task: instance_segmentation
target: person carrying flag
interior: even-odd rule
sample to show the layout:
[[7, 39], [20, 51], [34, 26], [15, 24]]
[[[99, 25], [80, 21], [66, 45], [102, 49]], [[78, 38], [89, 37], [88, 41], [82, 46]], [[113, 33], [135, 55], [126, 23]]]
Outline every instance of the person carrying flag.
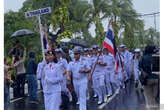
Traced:
[[[91, 68], [92, 65], [91, 64], [91, 56], [89, 54], [89, 48], [84, 48], [83, 57], [84, 60], [88, 61], [88, 62]], [[91, 99], [90, 98], [89, 90], [91, 89], [91, 85], [92, 84], [88, 83], [87, 96], [87, 100]]]
[[104, 66], [106, 66], [105, 61], [105, 60], [101, 54], [101, 51], [96, 47], [98, 46], [94, 46], [93, 49], [92, 65], [92, 74], [91, 72], [92, 78], [91, 76], [92, 80], [94, 91], [96, 94], [97, 96], [98, 94], [98, 104], [102, 104], [104, 100], [105, 103], [107, 100], [105, 85], [105, 75]]
[[114, 71], [112, 75], [111, 73], [111, 81], [115, 91], [117, 92], [115, 93], [119, 93], [120, 87], [120, 74], [119, 76], [120, 72], [121, 66], [120, 62], [121, 63], [119, 55], [117, 51], [115, 40], [114, 32], [113, 27], [113, 23], [111, 22], [109, 22], [108, 31], [105, 37], [103, 44], [103, 46], [107, 48], [108, 50], [109, 51], [110, 51], [114, 58], [115, 63], [114, 66]]
[[107, 97], [110, 97], [112, 94], [111, 80], [110, 75], [113, 74], [114, 70], [113, 72], [114, 68], [113, 70], [114, 66], [114, 62], [115, 64], [113, 56], [107, 49], [108, 48], [104, 48], [103, 51], [103, 56], [106, 62], [105, 71], [105, 80], [107, 92]]
[[[98, 49], [97, 51], [98, 47], [95, 45], [94, 45], [90, 48], [92, 48], [91, 63], [91, 64], [92, 69], [94, 65], [97, 57], [98, 57]], [[91, 76], [91, 72], [90, 74], [89, 81], [92, 81], [93, 90], [94, 92], [94, 96], [92, 97], [96, 98], [97, 96], [97, 92], [98, 94], [97, 89], [97, 85], [94, 81], [93, 79], [95, 79]]]

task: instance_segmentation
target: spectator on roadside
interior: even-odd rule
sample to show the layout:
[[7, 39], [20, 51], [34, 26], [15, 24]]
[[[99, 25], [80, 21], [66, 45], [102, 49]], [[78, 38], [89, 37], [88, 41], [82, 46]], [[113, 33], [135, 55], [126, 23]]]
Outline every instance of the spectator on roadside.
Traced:
[[8, 64], [8, 59], [6, 58], [4, 58], [4, 106], [5, 104], [4, 109], [7, 110], [8, 110], [8, 105], [10, 101], [9, 102], [10, 98], [10, 84], [12, 83], [11, 76], [9, 70], [11, 70], [13, 67], [14, 59], [12, 59], [12, 63], [10, 67]]
[[35, 58], [35, 52], [34, 51], [30, 51], [29, 56], [28, 63], [27, 61], [26, 75], [27, 73], [26, 77], [28, 82], [29, 94], [29, 99], [30, 103], [38, 104], [37, 91], [38, 84], [37, 83], [37, 78], [36, 74], [37, 70], [37, 62]]
[[9, 52], [8, 54], [11, 58], [14, 54], [15, 58], [15, 61], [18, 61], [19, 56], [20, 56], [22, 51], [20, 47], [20, 43], [17, 39], [16, 44], [15, 43], [13, 47]]
[[14, 71], [15, 75], [15, 81], [14, 92], [14, 96], [15, 98], [20, 97], [24, 97], [25, 96], [24, 92], [25, 78], [25, 71], [24, 64], [26, 56], [26, 48], [24, 48], [24, 54], [23, 55], [18, 57], [14, 56], [15, 58], [14, 57], [15, 61], [17, 57], [17, 61], [14, 63], [13, 67], [14, 65], [14, 67], [15, 73]]
[[151, 106], [155, 106], [159, 107], [159, 103], [156, 101], [156, 97], [158, 93], [159, 81], [159, 76], [155, 74], [152, 73], [152, 56], [154, 53], [154, 48], [155, 50], [154, 46], [150, 45], [148, 45], [145, 47], [145, 51], [143, 57], [142, 57], [140, 62], [139, 63], [139, 69], [140, 67], [142, 77], [141, 78], [143, 79], [142, 83], [144, 86], [144, 93], [146, 101], [147, 109], [152, 110], [156, 110], [152, 108], [149, 108], [151, 104]]

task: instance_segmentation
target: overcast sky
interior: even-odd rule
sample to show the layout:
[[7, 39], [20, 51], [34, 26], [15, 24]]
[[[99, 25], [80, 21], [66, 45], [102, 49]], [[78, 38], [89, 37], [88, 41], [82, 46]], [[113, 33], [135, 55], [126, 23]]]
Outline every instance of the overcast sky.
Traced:
[[[143, 14], [147, 14], [156, 12], [160, 12], [160, 0], [132, 0], [134, 9], [136, 9], [137, 13]], [[147, 29], [151, 27], [155, 28], [154, 20], [154, 16], [148, 16], [146, 17], [147, 16], [143, 17], [140, 19], [144, 20], [145, 25], [145, 29]], [[158, 16], [160, 15], [156, 16], [156, 28], [159, 32], [160, 30], [160, 16]], [[93, 37], [94, 35], [95, 37], [95, 31], [94, 33], [95, 28], [96, 27], [92, 25], [90, 29], [89, 30]], [[104, 20], [103, 22], [104, 30], [107, 31], [108, 22], [109, 22], [108, 20]]]
[[[160, 12], [160, 0], [133, 0], [134, 10], [135, 8], [137, 12], [143, 14], [158, 12]], [[147, 16], [143, 17], [144, 20], [146, 24], [146, 28], [151, 27], [149, 26], [154, 27], [155, 27], [154, 24], [154, 17], [152, 16], [148, 16], [146, 17]], [[158, 31], [160, 28], [160, 17], [159, 15], [155, 18], [157, 18], [156, 21], [157, 26], [156, 27]]]
[[[160, 10], [160, 0], [133, 0], [133, 6], [135, 10], [136, 8], [137, 13], [146, 14], [157, 12], [161, 11]], [[17, 11], [23, 6], [23, 2], [26, 0], [4, 0], [4, 9], [5, 7], [4, 11], [7, 12], [10, 10]], [[147, 29], [151, 27], [155, 27], [154, 22], [154, 17], [152, 16], [146, 16], [148, 17], [144, 17], [140, 18], [143, 19], [145, 23], [145, 29]], [[159, 14], [156, 18], [156, 27], [158, 31], [160, 28], [160, 17]], [[105, 20], [104, 19], [103, 24], [105, 31], [107, 30], [107, 25], [108, 23], [107, 22], [109, 21]], [[94, 31], [95, 27], [96, 26], [91, 26], [90, 31], [91, 32], [94, 37], [95, 35]]]

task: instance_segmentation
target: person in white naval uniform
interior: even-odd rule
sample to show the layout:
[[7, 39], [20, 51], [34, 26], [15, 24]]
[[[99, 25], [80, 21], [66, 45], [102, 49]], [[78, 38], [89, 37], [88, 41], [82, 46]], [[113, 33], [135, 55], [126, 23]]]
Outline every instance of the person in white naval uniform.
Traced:
[[[83, 57], [84, 60], [88, 61], [88, 62], [91, 68], [92, 64], [91, 66], [92, 63], [91, 60], [91, 56], [89, 54], [89, 48], [84, 48]], [[87, 100], [91, 99], [90, 98], [90, 96], [89, 92], [91, 89], [91, 83], [88, 82], [87, 96]]]
[[113, 57], [114, 56], [110, 53], [109, 52], [106, 47], [105, 49], [104, 47], [103, 52], [103, 58], [104, 58], [106, 62], [105, 71], [106, 71], [105, 74], [105, 80], [107, 92], [107, 96], [110, 97], [112, 94], [111, 80], [109, 79], [111, 79], [110, 76], [112, 73], [113, 75], [114, 62], [115, 64]]
[[117, 72], [119, 76], [119, 81], [120, 87], [125, 88], [125, 82], [127, 77], [127, 73], [124, 68], [125, 62], [124, 57], [121, 55], [119, 49], [118, 51], [118, 55], [117, 53], [119, 60], [119, 67]]
[[113, 57], [113, 61], [115, 61], [115, 63], [112, 63], [111, 65], [113, 68], [109, 71], [111, 71], [110, 78], [111, 83], [112, 83], [113, 90], [117, 95], [119, 93], [121, 84], [122, 73], [120, 72], [122, 72], [122, 68], [120, 62], [120, 60], [119, 61], [119, 67], [120, 68], [116, 69], [116, 60], [118, 58], [119, 58], [119, 59], [122, 58], [117, 55], [119, 54], [116, 54], [116, 56], [117, 58], [116, 58], [114, 58], [114, 57], [110, 52], [111, 56], [112, 57]]
[[[107, 99], [105, 85], [105, 72], [104, 70], [105, 62], [102, 55], [99, 56], [99, 59], [98, 56], [98, 51], [99, 53], [100, 55], [101, 53], [101, 52], [97, 50], [99, 49], [95, 47], [93, 47], [93, 51], [92, 62], [92, 74], [91, 72], [92, 79], [91, 77], [94, 91], [98, 96], [98, 104], [102, 104], [104, 100], [105, 103]], [[97, 57], [98, 59], [97, 61]]]
[[46, 64], [44, 68], [41, 69], [43, 69], [43, 73], [45, 73], [44, 82], [44, 91], [43, 89], [44, 94], [45, 110], [59, 110], [61, 102], [61, 84], [63, 80], [63, 77], [60, 69], [60, 65], [54, 62], [54, 55], [55, 55], [52, 51], [48, 51], [47, 54], [49, 58], [47, 59], [49, 59], [48, 64]]
[[143, 90], [143, 88], [139, 79], [140, 75], [141, 75], [141, 71], [139, 70], [139, 66], [140, 54], [141, 50], [137, 48], [137, 49], [134, 50], [134, 54], [133, 58], [132, 62], [133, 60], [133, 71], [134, 75], [135, 85], [136, 88], [141, 88], [139, 89]]
[[89, 49], [88, 48], [84, 48], [83, 57], [87, 62], [88, 60], [88, 62], [91, 67], [91, 56], [89, 54]]
[[125, 71], [127, 72], [128, 78], [129, 79], [133, 78], [132, 77], [132, 61], [131, 63], [132, 57], [132, 53], [127, 50], [125, 45], [123, 44], [121, 44], [120, 47], [120, 49], [119, 49], [121, 53], [122, 56], [123, 54], [124, 60]]
[[44, 68], [47, 63], [48, 65], [48, 61], [50, 59], [48, 59], [49, 57], [46, 52], [45, 55], [45, 60], [41, 61], [38, 65], [37, 70], [37, 79], [41, 80], [41, 84], [44, 91], [44, 76], [45, 78], [44, 74], [45, 75], [43, 71], [43, 67]]
[[82, 49], [80, 47], [76, 46], [73, 50], [74, 50], [74, 59], [73, 61], [69, 63], [67, 70], [67, 80], [69, 81], [71, 80], [70, 75], [72, 72], [73, 79], [73, 83], [75, 90], [75, 91], [77, 95], [79, 104], [80, 104], [79, 106], [79, 110], [87, 110], [86, 95], [88, 83], [88, 73], [89, 73], [91, 68], [90, 67], [87, 61], [86, 60], [82, 60], [81, 56], [80, 55]]
[[64, 74], [62, 74], [63, 76], [62, 90], [69, 98], [70, 103], [72, 101], [72, 97], [71, 93], [67, 87], [66, 71], [68, 64], [66, 59], [62, 58], [62, 52], [61, 51], [63, 50], [59, 49], [56, 49], [55, 52], [56, 54], [55, 55], [57, 59], [59, 65], [60, 65], [62, 73]]
[[[92, 70], [94, 66], [97, 58], [98, 57], [98, 53], [97, 48], [96, 46], [92, 46], [92, 47], [91, 51], [92, 49], [91, 57], [91, 64]], [[92, 84], [94, 95], [93, 97], [96, 98], [97, 97], [97, 93], [96, 90], [97, 92], [97, 87], [96, 83], [93, 82], [93, 79], [91, 73], [90, 74], [89, 80], [92, 81]]]

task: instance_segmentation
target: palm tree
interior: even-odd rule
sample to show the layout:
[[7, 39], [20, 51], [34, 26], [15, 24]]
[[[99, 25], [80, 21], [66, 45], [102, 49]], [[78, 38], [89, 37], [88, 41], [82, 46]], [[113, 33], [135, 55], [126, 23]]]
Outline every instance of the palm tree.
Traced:
[[[143, 30], [144, 24], [142, 20], [138, 19], [138, 17], [136, 11], [133, 9], [131, 0], [92, 0], [92, 7], [89, 7], [83, 15], [88, 19], [88, 24], [93, 24], [96, 26], [95, 33], [96, 31], [96, 35], [97, 43], [101, 44], [105, 34], [104, 32], [104, 28], [102, 25], [102, 21], [107, 18], [113, 21], [114, 23], [114, 30], [115, 34], [116, 42], [118, 45], [120, 42], [120, 36], [118, 36], [118, 33], [120, 33], [120, 30], [124, 30], [123, 31], [122, 35], [124, 35], [123, 43], [124, 41], [128, 46], [133, 47], [135, 46], [134, 39], [134, 32], [136, 31]], [[125, 39], [127, 40], [124, 40]]]
[[88, 8], [84, 14], [82, 15], [87, 19], [88, 25], [94, 24], [96, 26], [95, 33], [96, 31], [96, 36], [95, 38], [97, 42], [97, 44], [101, 45], [104, 38], [105, 32], [104, 33], [104, 28], [102, 24], [102, 20], [101, 17], [105, 12], [106, 14], [106, 8], [108, 7], [108, 3], [107, 5], [106, 0], [92, 0], [92, 3], [90, 7], [88, 7]]
[[147, 39], [145, 39], [150, 41], [147, 43], [151, 43], [159, 46], [160, 37], [160, 33], [155, 30], [155, 29], [151, 27], [152, 28], [150, 28], [147, 30], [146, 31], [147, 35], [146, 33]]
[[128, 46], [133, 48], [134, 46], [135, 48], [134, 36], [134, 32], [137, 31], [143, 30], [144, 26], [144, 24], [142, 20], [138, 19], [138, 16], [136, 12], [133, 8], [133, 4], [132, 4], [131, 0], [108, 0], [108, 3], [110, 8], [106, 8], [107, 12], [105, 13], [103, 18], [107, 17], [107, 16], [111, 18], [114, 22], [114, 30], [117, 44], [121, 43], [120, 42], [120, 39], [118, 35], [118, 32], [119, 34], [120, 30], [123, 30], [123, 36], [124, 34], [123, 42]]

